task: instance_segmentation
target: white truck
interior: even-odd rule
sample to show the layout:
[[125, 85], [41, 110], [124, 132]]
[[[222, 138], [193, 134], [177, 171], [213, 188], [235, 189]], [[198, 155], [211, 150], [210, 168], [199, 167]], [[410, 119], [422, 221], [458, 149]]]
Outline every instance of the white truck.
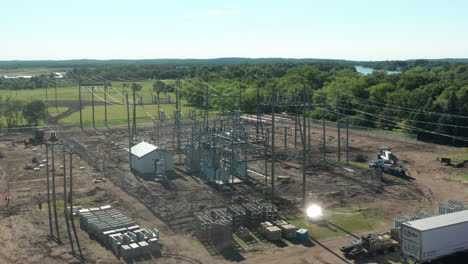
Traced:
[[460, 252], [468, 250], [468, 210], [436, 216], [408, 222], [402, 223], [401, 230], [401, 255], [406, 261], [410, 261], [414, 263], [423, 263], [427, 262]]

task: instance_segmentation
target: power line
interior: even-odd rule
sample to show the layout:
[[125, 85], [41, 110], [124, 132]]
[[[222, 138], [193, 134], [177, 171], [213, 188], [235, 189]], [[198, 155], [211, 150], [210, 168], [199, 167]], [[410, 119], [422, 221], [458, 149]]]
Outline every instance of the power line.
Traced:
[[89, 92], [90, 92], [97, 98], [104, 102], [106, 102], [110, 105], [117, 105], [117, 104], [109, 102], [105, 100], [101, 97], [99, 96], [95, 93], [89, 88], [87, 88]]
[[362, 100], [377, 104], [383, 105], [386, 106], [390, 106], [394, 108], [403, 109], [409, 110], [407, 111], [410, 112], [416, 112], [432, 114], [447, 116], [449, 116], [461, 118], [467, 118], [468, 120], [468, 116], [459, 115], [442, 113], [438, 112], [434, 112], [421, 110], [417, 110], [409, 108], [399, 106], [391, 104], [383, 103], [359, 97], [346, 93], [341, 93], [361, 100]]
[[[390, 123], [384, 122], [378, 120], [374, 120], [362, 118], [351, 115], [336, 112], [326, 108], [322, 106], [317, 106], [320, 108], [336, 114], [345, 115], [347, 116], [365, 121], [377, 122], [378, 123], [397, 128], [400, 128], [404, 129], [404, 128], [425, 133], [438, 135], [455, 139], [468, 142], [468, 138], [460, 137], [436, 132], [415, 127], [408, 125], [403, 125], [398, 126]], [[367, 113], [368, 115], [378, 117], [378, 116], [373, 114]], [[384, 118], [382, 119], [386, 120], [390, 122], [395, 122]]]
[[[462, 128], [468, 128], [468, 126], [462, 126], [449, 124], [441, 123], [436, 123], [432, 122], [422, 121], [406, 118], [402, 118], [386, 116], [386, 115], [379, 114], [379, 116], [387, 117], [387, 118], [404, 120], [419, 123], [430, 124], [435, 125], [446, 126]], [[344, 100], [336, 99], [337, 101], [346, 102], [348, 102]], [[364, 113], [368, 113], [358, 110], [353, 110], [355, 111]], [[358, 105], [369, 106], [371, 105], [369, 105], [361, 104], [357, 103]], [[341, 107], [345, 107], [347, 106], [343, 106]], [[377, 108], [379, 108], [378, 105]]]

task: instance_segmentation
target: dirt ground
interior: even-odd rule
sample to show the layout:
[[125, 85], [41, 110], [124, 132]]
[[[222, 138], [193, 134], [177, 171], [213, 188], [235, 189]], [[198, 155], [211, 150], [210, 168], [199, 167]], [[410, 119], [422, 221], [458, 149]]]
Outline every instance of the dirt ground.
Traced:
[[[248, 184], [236, 184], [231, 193], [222, 193], [195, 177], [186, 174], [177, 154], [175, 160], [177, 169], [169, 183], [141, 180], [128, 173], [127, 154], [124, 150], [128, 141], [126, 132], [117, 130], [106, 130], [96, 133], [90, 130], [86, 135], [82, 132], [63, 134], [63, 138], [71, 138], [106, 160], [106, 165], [122, 172], [120, 181], [113, 178], [103, 183], [93, 183], [93, 179], [104, 177], [102, 173], [94, 168], [78, 155], [73, 155], [74, 171], [74, 204], [90, 207], [110, 204], [135, 220], [140, 226], [150, 228], [156, 227], [161, 231], [162, 257], [157, 259], [141, 261], [141, 263], [226, 263], [230, 262], [259, 263], [355, 263], [342, 257], [339, 248], [361, 234], [388, 231], [392, 226], [394, 217], [415, 211], [434, 211], [437, 202], [451, 199], [468, 203], [467, 185], [459, 175], [468, 169], [442, 166], [438, 160], [439, 157], [463, 152], [462, 149], [419, 142], [401, 140], [380, 135], [374, 136], [350, 129], [350, 160], [355, 160], [357, 155], [367, 156], [368, 160], [375, 159], [377, 148], [383, 145], [390, 146], [399, 158], [407, 161], [411, 179], [404, 179], [384, 174], [384, 181], [379, 180], [370, 170], [337, 164], [337, 129], [327, 128], [327, 163], [323, 162], [322, 131], [320, 127], [312, 126], [311, 161], [307, 174], [307, 192], [318, 196], [326, 208], [337, 208], [364, 204], [381, 209], [369, 212], [382, 221], [376, 229], [318, 241], [305, 245], [288, 243], [284, 246], [261, 241], [253, 245], [244, 246], [235, 252], [216, 254], [207, 249], [194, 237], [192, 229], [192, 214], [203, 209], [221, 207], [231, 203], [232, 194], [238, 195], [244, 200], [254, 200], [264, 197], [264, 177], [255, 173], [250, 174], [253, 180]], [[4, 157], [0, 159], [0, 186], [2, 195], [10, 192], [11, 200], [7, 208], [4, 199], [0, 205], [0, 263], [78, 263], [69, 253], [68, 238], [63, 218], [63, 202], [57, 203], [60, 235], [66, 245], [60, 245], [48, 238], [49, 230], [46, 197], [45, 169], [36, 172], [22, 169], [35, 157], [40, 160], [45, 159], [45, 147], [25, 150], [23, 144], [17, 143], [30, 135], [5, 135], [0, 137], [0, 152]], [[277, 183], [275, 193], [278, 200], [287, 201], [279, 207], [288, 205], [297, 206], [301, 205], [302, 172], [300, 144], [295, 149], [293, 137], [289, 134], [288, 149], [284, 151], [284, 135], [277, 133], [276, 143], [278, 157], [276, 176], [289, 176], [292, 180], [286, 184]], [[123, 263], [85, 233], [78, 228], [79, 236], [85, 258], [90, 263]], [[359, 263], [399, 263], [399, 257], [397, 253], [365, 260]], [[63, 177], [56, 176], [57, 200], [63, 200]], [[258, 172], [263, 172], [264, 160], [251, 160], [248, 167]], [[140, 132], [142, 136], [151, 137], [152, 128]], [[169, 130], [166, 136], [166, 143], [169, 149], [172, 135]], [[61, 165], [61, 151], [56, 151], [56, 164]], [[40, 211], [36, 202], [40, 199], [44, 202]]]

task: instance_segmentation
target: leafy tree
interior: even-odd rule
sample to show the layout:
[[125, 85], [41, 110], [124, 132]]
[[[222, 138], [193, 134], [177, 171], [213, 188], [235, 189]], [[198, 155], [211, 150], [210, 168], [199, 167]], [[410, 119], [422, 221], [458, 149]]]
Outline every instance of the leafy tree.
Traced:
[[387, 94], [394, 91], [395, 89], [394, 85], [390, 84], [392, 83], [381, 83], [367, 88], [367, 92], [368, 91], [370, 96], [370, 100], [379, 102], [383, 103], [386, 102], [387, 96]]
[[160, 93], [162, 92], [166, 93], [167, 91], [168, 86], [162, 81], [160, 80], [156, 80], [153, 84], [153, 91], [157, 94], [157, 98], [159, 98]]
[[25, 118], [29, 125], [37, 126], [38, 124], [41, 120], [45, 120], [47, 116], [47, 105], [44, 101], [40, 100], [34, 100], [32, 101], [27, 103], [23, 106], [22, 113], [24, 118]]
[[6, 119], [8, 129], [9, 128], [10, 128], [18, 126], [22, 121], [22, 119], [23, 101], [16, 99], [12, 99], [11, 97], [7, 97], [4, 102], [4, 111], [3, 113]]

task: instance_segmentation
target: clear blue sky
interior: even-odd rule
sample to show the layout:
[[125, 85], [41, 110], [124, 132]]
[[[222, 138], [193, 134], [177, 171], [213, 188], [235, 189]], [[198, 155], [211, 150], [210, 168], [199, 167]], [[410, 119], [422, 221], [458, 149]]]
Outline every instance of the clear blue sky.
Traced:
[[0, 60], [51, 59], [116, 59], [258, 57], [320, 58], [370, 60], [429, 58], [468, 57], [468, 0], [462, 0], [395, 0], [391, 1], [377, 0], [303, 0], [262, 1], [248, 0], [217, 1], [199, 0], [188, 1], [170, 0], [135, 0], [131, 1], [105, 0], [54, 1], [50, 0], [2, 0], [0, 4]]

